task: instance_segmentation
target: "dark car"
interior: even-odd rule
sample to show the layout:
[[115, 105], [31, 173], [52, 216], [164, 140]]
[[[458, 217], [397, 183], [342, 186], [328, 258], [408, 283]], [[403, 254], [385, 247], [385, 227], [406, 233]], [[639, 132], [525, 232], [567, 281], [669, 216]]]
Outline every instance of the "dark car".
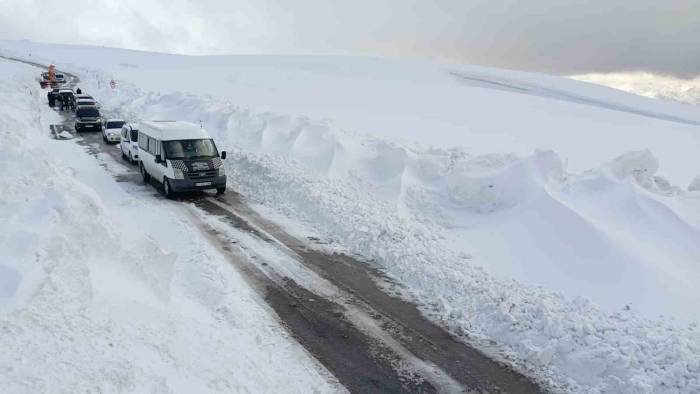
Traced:
[[96, 107], [90, 106], [82, 106], [77, 108], [75, 115], [75, 129], [77, 132], [86, 131], [102, 131], [102, 122], [101, 115], [99, 111]]
[[47, 96], [49, 104], [50, 107], [54, 107], [57, 97], [59, 94], [59, 89], [57, 88], [53, 88], [52, 90], [47, 93]]
[[95, 100], [91, 99], [78, 98], [76, 104], [77, 107], [86, 106], [93, 106], [99, 109], [100, 109], [100, 105]]

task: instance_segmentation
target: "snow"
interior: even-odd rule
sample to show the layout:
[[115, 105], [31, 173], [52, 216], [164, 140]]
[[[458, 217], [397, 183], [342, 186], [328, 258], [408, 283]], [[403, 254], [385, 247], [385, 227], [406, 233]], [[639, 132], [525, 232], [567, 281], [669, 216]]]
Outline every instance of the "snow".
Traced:
[[689, 104], [696, 104], [700, 103], [700, 78], [684, 79], [665, 75], [661, 75], [645, 72], [617, 72], [615, 73], [596, 73], [576, 75], [570, 77], [574, 79], [602, 85], [643, 96], [652, 98], [676, 101]]
[[304, 391], [329, 392], [342, 391], [335, 379], [294, 341], [272, 315], [264, 303], [220, 253], [205, 240], [179, 208], [137, 188], [128, 191], [114, 181], [98, 161], [73, 142], [50, 139], [48, 124], [62, 120], [45, 104], [45, 93], [39, 90], [35, 78], [39, 69], [0, 60], [0, 73], [4, 90], [0, 107], [0, 168], [4, 169], [0, 175], [0, 246], [4, 252], [0, 263], [0, 385], [5, 393], [57, 391], [156, 392], [271, 392]]
[[689, 191], [700, 191], [700, 175], [692, 180], [688, 188]]
[[[82, 76], [84, 87], [117, 116], [133, 120], [177, 119], [204, 124], [229, 157], [226, 164], [232, 186], [250, 200], [300, 223], [291, 228], [308, 227], [340, 248], [371, 260], [402, 285], [402, 295], [417, 302], [427, 316], [558, 390], [582, 392], [693, 392], [700, 390], [700, 339], [697, 284], [700, 279], [700, 195], [697, 190], [700, 113], [696, 107], [658, 101], [575, 81], [533, 74], [476, 67], [361, 58], [258, 56], [188, 57], [109, 49], [1, 41], [0, 52], [46, 60]], [[110, 79], [118, 80], [117, 90], [107, 87]]]

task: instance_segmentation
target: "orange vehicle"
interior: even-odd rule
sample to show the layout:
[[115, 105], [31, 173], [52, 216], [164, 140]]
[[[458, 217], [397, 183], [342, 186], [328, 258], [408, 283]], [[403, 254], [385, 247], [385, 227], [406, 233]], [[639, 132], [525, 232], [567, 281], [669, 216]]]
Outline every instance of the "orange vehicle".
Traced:
[[51, 86], [51, 87], [55, 87], [62, 81], [58, 81], [56, 72], [55, 65], [51, 64], [53, 65], [49, 65], [47, 72], [42, 73], [42, 78], [40, 82], [41, 87], [44, 88]]

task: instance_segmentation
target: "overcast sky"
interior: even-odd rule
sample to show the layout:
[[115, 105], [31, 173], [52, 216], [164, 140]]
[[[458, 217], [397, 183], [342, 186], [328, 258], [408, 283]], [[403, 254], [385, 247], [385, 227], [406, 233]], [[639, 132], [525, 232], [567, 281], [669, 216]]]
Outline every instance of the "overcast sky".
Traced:
[[64, 2], [52, 0], [0, 0], [0, 38], [110, 46], [187, 54], [360, 54], [397, 57], [424, 58], [566, 74], [599, 71], [641, 70], [687, 77], [700, 75], [700, 0], [245, 0], [73, 0]]

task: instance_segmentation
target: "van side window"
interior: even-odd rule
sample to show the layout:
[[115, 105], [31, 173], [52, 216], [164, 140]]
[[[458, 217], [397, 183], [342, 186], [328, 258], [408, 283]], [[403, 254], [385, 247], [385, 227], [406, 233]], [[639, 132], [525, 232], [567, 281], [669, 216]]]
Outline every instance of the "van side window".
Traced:
[[143, 134], [139, 140], [139, 149], [145, 151], [147, 151], [148, 147], [148, 137], [144, 135]]
[[148, 150], [150, 154], [156, 155], [157, 145], [157, 140], [154, 139], [150, 137], [148, 139]]

